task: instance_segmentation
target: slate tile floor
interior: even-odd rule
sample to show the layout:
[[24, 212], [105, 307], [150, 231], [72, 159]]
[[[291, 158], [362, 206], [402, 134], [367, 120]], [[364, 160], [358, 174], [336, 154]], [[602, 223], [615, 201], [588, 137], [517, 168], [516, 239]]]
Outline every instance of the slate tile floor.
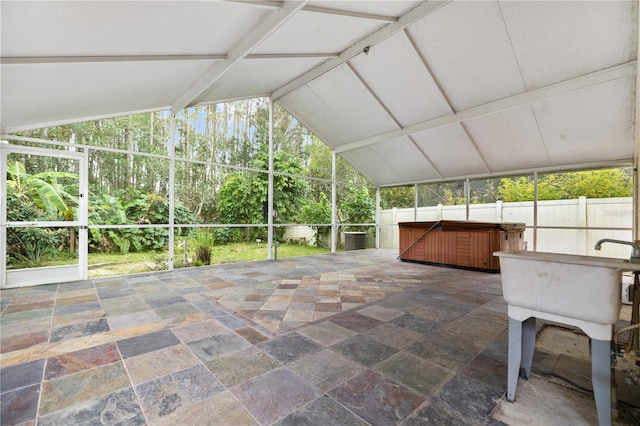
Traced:
[[[0, 389], [1, 425], [57, 425], [86, 424], [133, 425], [431, 425], [454, 424], [499, 425], [489, 414], [506, 390], [507, 309], [500, 295], [500, 276], [396, 261], [397, 253], [385, 250], [363, 250], [332, 255], [228, 265], [0, 291], [1, 327]], [[535, 371], [550, 372], [555, 364], [566, 367], [559, 357], [536, 351]]]

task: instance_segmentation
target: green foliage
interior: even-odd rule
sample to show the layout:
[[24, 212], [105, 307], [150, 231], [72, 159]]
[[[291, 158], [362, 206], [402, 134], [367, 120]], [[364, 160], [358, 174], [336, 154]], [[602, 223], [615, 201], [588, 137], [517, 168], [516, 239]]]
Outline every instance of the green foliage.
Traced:
[[[227, 175], [221, 187], [218, 198], [218, 211], [221, 223], [256, 224], [263, 224], [268, 222], [268, 174], [259, 172], [240, 172]], [[279, 151], [274, 154], [274, 169], [288, 174], [284, 175], [278, 174], [274, 175], [274, 192], [273, 207], [277, 214], [273, 223], [290, 223], [299, 221], [302, 206], [302, 201], [306, 198], [308, 190], [307, 182], [303, 179], [292, 176], [302, 173], [302, 168], [298, 159], [283, 151]], [[254, 169], [268, 170], [268, 155], [261, 152], [251, 164]], [[243, 236], [247, 241], [265, 237], [263, 228], [247, 228]]]
[[412, 186], [407, 186], [387, 188], [380, 189], [380, 199], [381, 209], [402, 208], [412, 208], [414, 205], [415, 199], [414, 195], [415, 191], [413, 184]]
[[[374, 221], [375, 215], [375, 202], [371, 197], [367, 188], [363, 186], [358, 188], [351, 185], [349, 195], [344, 199], [340, 205], [340, 211], [343, 223], [370, 223]], [[363, 226], [349, 226], [347, 230], [360, 231], [365, 230], [369, 227]]]
[[[169, 204], [168, 200], [158, 194], [148, 193], [137, 189], [129, 188], [130, 189], [116, 191], [116, 196], [104, 193], [91, 194], [90, 200], [92, 204], [89, 208], [89, 223], [93, 225], [158, 224], [168, 224]], [[89, 246], [92, 250], [103, 251], [109, 251], [115, 248], [123, 254], [131, 251], [152, 251], [164, 248], [168, 240], [168, 229], [151, 228], [121, 229], [112, 229], [104, 232], [100, 229], [91, 229], [89, 241]], [[199, 223], [198, 218], [181, 202], [175, 201], [174, 222], [178, 224], [185, 223]], [[175, 230], [178, 236], [185, 235], [190, 231], [184, 228], [179, 228]]]
[[[331, 206], [328, 197], [324, 192], [320, 192], [317, 201], [313, 200], [304, 205], [302, 211], [302, 221], [311, 224], [331, 224]], [[330, 228], [326, 226], [310, 226], [315, 232], [315, 242], [317, 247], [324, 247], [328, 246], [328, 236], [330, 233]]]
[[[9, 161], [7, 165], [7, 220], [11, 222], [38, 221], [72, 220], [77, 199], [66, 192], [76, 183], [77, 175], [69, 173], [55, 172], [46, 172], [35, 174], [27, 173], [25, 165], [17, 161], [13, 162]], [[56, 248], [64, 249], [68, 243], [69, 237], [68, 229], [54, 229], [35, 227], [19, 227], [7, 229], [7, 252], [9, 256], [9, 267], [13, 267], [14, 260], [19, 262], [29, 267], [36, 267], [41, 265], [48, 259], [57, 254]]]
[[[581, 196], [591, 198], [632, 197], [632, 178], [630, 172], [624, 169], [603, 169], [599, 170], [561, 173], [553, 173], [540, 176], [538, 180], [538, 200], [576, 199]], [[533, 200], [533, 179], [529, 177], [502, 178], [499, 190], [499, 195], [503, 201], [508, 202]]]
[[[36, 174], [28, 174], [23, 163], [17, 161], [13, 162], [9, 161], [7, 165], [7, 191], [15, 194], [19, 197], [27, 198], [32, 201], [40, 211], [37, 218], [52, 220], [73, 220], [72, 207], [78, 205], [77, 197], [72, 196], [68, 191], [73, 190], [77, 191], [77, 174], [49, 171]], [[68, 184], [70, 179], [71, 185], [65, 186], [59, 180]]]
[[515, 178], [505, 178], [501, 179], [501, 183], [499, 189], [499, 196], [502, 201], [509, 202], [534, 201], [534, 188], [533, 181], [525, 176]]
[[213, 232], [209, 230], [205, 229], [201, 229], [197, 231], [195, 238], [195, 243], [196, 253], [195, 262], [196, 266], [203, 265], [208, 265], [211, 263], [212, 251], [215, 241], [215, 236]]

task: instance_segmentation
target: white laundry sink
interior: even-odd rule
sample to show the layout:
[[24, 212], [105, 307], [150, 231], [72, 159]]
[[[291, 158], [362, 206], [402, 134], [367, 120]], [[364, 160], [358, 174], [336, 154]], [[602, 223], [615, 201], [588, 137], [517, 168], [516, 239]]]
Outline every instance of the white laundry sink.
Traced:
[[[640, 270], [640, 265], [623, 259], [539, 252], [517, 251], [515, 252], [496, 252], [495, 255], [500, 257], [503, 293], [503, 297], [510, 307], [534, 311], [552, 316], [558, 316], [583, 322], [605, 325], [614, 324], [618, 321], [621, 305], [621, 272]], [[584, 330], [588, 335], [590, 330]], [[582, 324], [573, 323], [578, 326]]]
[[494, 252], [499, 257], [502, 279], [503, 296], [508, 305], [509, 327], [509, 351], [507, 389], [507, 400], [515, 401], [518, 376], [529, 379], [535, 346], [536, 318], [543, 319], [579, 327], [591, 338], [592, 368], [592, 381], [600, 426], [611, 426], [611, 341], [613, 333], [613, 326], [618, 320], [621, 307], [621, 272], [626, 271], [640, 271], [640, 264], [621, 259], [526, 251], [508, 252]]

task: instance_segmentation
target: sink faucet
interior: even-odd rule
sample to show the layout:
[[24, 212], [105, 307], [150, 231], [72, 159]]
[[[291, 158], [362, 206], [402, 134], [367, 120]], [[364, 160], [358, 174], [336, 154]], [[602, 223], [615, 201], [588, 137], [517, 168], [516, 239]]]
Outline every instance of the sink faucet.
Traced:
[[596, 250], [600, 250], [602, 243], [608, 242], [609, 243], [614, 243], [628, 245], [632, 246], [632, 251], [631, 256], [629, 260], [632, 263], [640, 263], [640, 247], [637, 243], [633, 242], [619, 240], [611, 239], [600, 239], [596, 244], [594, 248]]

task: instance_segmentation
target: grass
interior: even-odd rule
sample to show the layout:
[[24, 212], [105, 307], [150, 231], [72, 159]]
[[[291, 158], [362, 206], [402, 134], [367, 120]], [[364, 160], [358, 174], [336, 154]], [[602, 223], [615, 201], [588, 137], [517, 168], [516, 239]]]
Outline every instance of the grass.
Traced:
[[[124, 255], [117, 253], [89, 253], [89, 278], [163, 270], [167, 269], [168, 250], [160, 252], [130, 253]], [[213, 246], [211, 264], [258, 261], [267, 259], [267, 248], [266, 244], [248, 243], [234, 243], [232, 244]], [[290, 257], [298, 257], [326, 253], [330, 252], [330, 249], [307, 246], [281, 244], [277, 252], [278, 259]], [[181, 268], [185, 266], [184, 259], [184, 246], [177, 244], [174, 254], [174, 268]], [[187, 255], [187, 259], [194, 259], [195, 253], [195, 247], [190, 246]], [[191, 263], [186, 266], [193, 266]]]
[[[163, 270], [167, 270], [168, 250], [152, 252], [130, 252], [126, 254], [114, 253], [88, 253], [89, 278], [129, 274]], [[213, 245], [212, 250], [211, 264], [258, 261], [267, 259], [267, 247], [265, 243], [235, 243], [224, 245]], [[277, 250], [277, 258], [300, 257], [331, 252], [328, 248], [322, 248], [289, 244], [281, 244]], [[53, 266], [76, 263], [77, 256], [61, 255], [44, 261], [40, 266]], [[177, 241], [174, 251], [174, 268], [180, 268], [185, 267], [183, 241]], [[195, 258], [195, 244], [191, 243], [188, 246], [187, 259], [191, 261]], [[8, 265], [10, 269], [29, 268], [28, 264], [14, 261]], [[195, 266], [191, 263], [187, 263], [188, 267]]]

